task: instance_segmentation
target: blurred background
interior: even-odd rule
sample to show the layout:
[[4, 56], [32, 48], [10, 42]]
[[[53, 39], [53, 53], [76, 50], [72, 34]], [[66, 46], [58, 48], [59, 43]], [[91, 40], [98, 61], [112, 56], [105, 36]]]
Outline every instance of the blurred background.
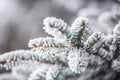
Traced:
[[[42, 28], [44, 26], [43, 23], [44, 18], [51, 16], [52, 16], [63, 19], [66, 22], [70, 25], [71, 25], [75, 18], [78, 17], [85, 17], [89, 18], [91, 27], [93, 30], [94, 31], [100, 31], [107, 35], [107, 34], [112, 33], [112, 30], [117, 23], [119, 22], [120, 16], [120, 0], [0, 0], [0, 54], [2, 54], [5, 52], [6, 52], [19, 49], [28, 49], [27, 44], [28, 43], [30, 39], [41, 37], [45, 37], [49, 35], [47, 34], [46, 34]], [[0, 73], [3, 74], [2, 76], [4, 76], [3, 71], [4, 72], [7, 72], [4, 70], [0, 70]], [[0, 80], [2, 80], [2, 77], [0, 77]]]

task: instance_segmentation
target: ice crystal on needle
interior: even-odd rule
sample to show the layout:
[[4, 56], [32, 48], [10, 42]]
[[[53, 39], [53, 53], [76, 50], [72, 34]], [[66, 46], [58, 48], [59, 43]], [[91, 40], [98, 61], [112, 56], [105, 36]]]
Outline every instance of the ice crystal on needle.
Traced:
[[[115, 27], [114, 32], [114, 34], [110, 34], [113, 36], [110, 38], [108, 37], [99, 32], [95, 32], [92, 34], [90, 33], [90, 29], [89, 20], [86, 18], [80, 17], [75, 20], [72, 25], [73, 26], [68, 26], [63, 20], [55, 18], [56, 17], [49, 17], [44, 20], [44, 25], [45, 25], [43, 29], [49, 34], [53, 36], [53, 37], [31, 39], [28, 44], [29, 47], [33, 49], [29, 50], [18, 50], [9, 52], [2, 55], [0, 55], [0, 68], [5, 67], [6, 69], [10, 69], [13, 68], [13, 71], [21, 71], [20, 73], [26, 73], [26, 78], [30, 80], [62, 80], [66, 80], [66, 77], [69, 76], [74, 76], [72, 77], [78, 76], [72, 73], [72, 72], [76, 73], [80, 73], [84, 72], [89, 65], [93, 65], [97, 66], [107, 63], [105, 62], [113, 63], [111, 62], [115, 63], [115, 60], [113, 60], [113, 56], [115, 55], [115, 50], [119, 48], [115, 45], [119, 45], [120, 38], [119, 37], [120, 31], [119, 24]], [[23, 70], [25, 69], [19, 67], [19, 68], [16, 66], [22, 66], [27, 67], [31, 65], [34, 65], [33, 69], [28, 69], [26, 68], [25, 72]], [[114, 46], [116, 48], [114, 48], [110, 46]], [[37, 62], [38, 64], [36, 65], [35, 63]], [[70, 68], [71, 70], [71, 71], [69, 70]]]

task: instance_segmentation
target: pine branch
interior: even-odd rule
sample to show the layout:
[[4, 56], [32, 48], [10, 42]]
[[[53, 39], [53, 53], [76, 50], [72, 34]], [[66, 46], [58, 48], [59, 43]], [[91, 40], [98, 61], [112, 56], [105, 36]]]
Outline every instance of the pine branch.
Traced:
[[101, 55], [99, 56], [95, 54], [92, 53], [92, 54], [88, 52], [87, 52], [84, 50], [75, 48], [70, 52], [69, 52], [68, 56], [67, 60], [68, 58], [68, 64], [70, 68], [72, 71], [72, 72], [76, 73], [80, 73], [79, 74], [85, 71], [89, 64], [90, 65], [99, 66], [105, 62], [105, 60], [103, 59], [101, 59]]
[[42, 62], [41, 64], [37, 62], [32, 63], [34, 62], [29, 62], [29, 65], [28, 63], [26, 64], [22, 64], [13, 68], [12, 69], [12, 75], [16, 77], [15, 78], [23, 80], [28, 80], [28, 78], [33, 71], [37, 69], [38, 66], [43, 66]]
[[56, 80], [61, 71], [62, 68], [61, 65], [56, 65], [51, 67], [50, 67], [47, 72], [46, 75], [46, 80]]
[[89, 33], [90, 28], [89, 27], [89, 20], [86, 18], [80, 17], [76, 19], [72, 25], [72, 27], [70, 29], [71, 34], [70, 37], [71, 42], [73, 45], [82, 47], [84, 42], [85, 42]]
[[81, 49], [77, 50], [79, 49], [74, 49], [69, 53], [68, 58], [68, 62], [69, 66], [72, 71], [72, 72], [79, 73], [84, 72], [88, 64], [90, 59], [91, 59], [91, 56], [87, 54], [89, 53], [87, 53]]
[[46, 80], [46, 72], [47, 72], [49, 67], [54, 66], [50, 64], [45, 64], [47, 65], [43, 64], [42, 65], [37, 67], [38, 68], [34, 70], [29, 76], [28, 80]]
[[61, 63], [65, 64], [67, 63], [63, 63], [66, 61], [62, 61], [65, 59], [61, 60], [61, 58], [62, 58], [66, 55], [64, 54], [58, 54], [56, 55], [52, 54], [54, 55], [50, 54], [45, 53], [47, 54], [43, 54], [41, 51], [41, 53], [25, 50], [16, 50], [18, 51], [14, 51], [6, 53], [0, 56], [0, 66], [1, 68], [4, 67], [7, 69], [10, 69], [17, 66], [28, 63], [30, 62], [28, 61], [32, 62], [36, 61], [37, 62], [49, 64]]
[[43, 47], [45, 48], [49, 47], [47, 48], [64, 48], [70, 46], [68, 42], [62, 39], [50, 38], [39, 38], [35, 39], [31, 39], [28, 44], [28, 47], [33, 48]]
[[114, 36], [118, 44], [119, 43], [120, 45], [120, 23], [116, 25], [114, 29]]
[[68, 37], [69, 37], [70, 33], [69, 35], [69, 26], [67, 26], [67, 22], [66, 24], [63, 20], [59, 19], [56, 19], [55, 17], [48, 17], [44, 20], [43, 24], [46, 26], [42, 28], [49, 34], [55, 37], [56, 38], [60, 38], [64, 39]]
[[104, 42], [104, 37], [101, 33], [97, 32], [94, 33], [90, 36], [88, 38], [84, 45], [84, 48], [85, 50], [91, 52], [89, 53], [93, 53], [97, 52], [97, 51], [101, 46]]
[[[110, 36], [112, 37], [106, 36], [104, 35], [98, 32], [99, 33], [93, 33], [91, 36], [89, 30], [90, 30], [89, 26], [89, 22], [87, 18], [84, 18], [80, 17], [75, 20], [71, 27], [67, 26], [67, 25], [63, 20], [54, 18], [55, 17], [49, 17], [45, 19], [44, 22], [45, 27], [44, 28], [47, 33], [52, 35], [55, 38], [39, 38], [30, 40], [28, 46], [33, 49], [29, 50], [21, 50], [13, 51], [0, 55], [0, 68], [4, 67], [7, 69], [15, 68], [13, 69], [16, 71], [22, 70], [20, 72], [20, 73], [24, 73], [28, 76], [29, 74], [29, 80], [34, 80], [38, 79], [47, 80], [67, 79], [68, 76], [77, 77], [81, 76], [79, 75], [73, 74], [72, 72], [77, 73], [81, 73], [85, 71], [87, 67], [91, 65], [96, 67], [102, 65], [106, 64], [106, 63], [110, 62], [109, 66], [113, 61], [113, 66], [115, 62], [115, 60], [113, 60], [113, 56], [116, 54], [116, 50], [119, 49], [120, 39], [120, 28], [119, 24], [115, 27], [114, 32], [114, 34]], [[21, 69], [15, 66], [22, 66], [28, 67], [30, 63], [30, 65], [34, 65], [36, 62], [40, 64], [34, 66], [31, 70], [22, 71], [24, 70], [23, 68]], [[26, 73], [29, 72], [30, 71], [30, 73]]]

